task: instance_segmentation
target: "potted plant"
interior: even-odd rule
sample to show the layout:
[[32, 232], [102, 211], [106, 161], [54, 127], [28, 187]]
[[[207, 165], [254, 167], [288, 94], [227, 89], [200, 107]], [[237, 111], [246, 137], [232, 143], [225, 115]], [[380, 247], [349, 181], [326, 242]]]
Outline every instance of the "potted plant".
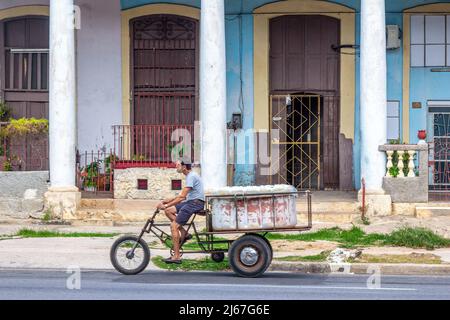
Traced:
[[183, 144], [176, 144], [172, 145], [167, 145], [168, 152], [170, 157], [174, 157], [176, 158], [183, 157], [186, 153], [185, 145]]
[[11, 159], [9, 158], [1, 157], [0, 160], [1, 167], [0, 170], [3, 171], [12, 171], [12, 166]]
[[93, 192], [97, 190], [98, 179], [99, 169], [100, 160], [96, 160], [91, 163], [84, 168], [83, 167], [81, 175], [83, 178], [83, 190]]
[[111, 155], [107, 157], [104, 159], [105, 169], [105, 173], [103, 181], [104, 181], [105, 191], [110, 191], [111, 189], [111, 180], [113, 180], [113, 177], [112, 164], [116, 161], [120, 159], [114, 154], [111, 154]]
[[425, 140], [427, 135], [426, 134], [426, 130], [418, 130], [418, 136], [419, 140], [418, 144], [426, 144], [426, 141]]

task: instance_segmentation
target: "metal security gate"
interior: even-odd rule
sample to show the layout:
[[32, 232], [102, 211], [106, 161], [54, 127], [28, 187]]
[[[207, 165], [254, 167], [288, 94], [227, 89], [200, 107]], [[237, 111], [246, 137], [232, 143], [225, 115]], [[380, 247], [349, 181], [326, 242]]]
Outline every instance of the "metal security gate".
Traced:
[[429, 147], [430, 155], [429, 168], [430, 172], [429, 179], [429, 199], [432, 201], [450, 201], [450, 106], [433, 106], [435, 107], [430, 106], [429, 120], [430, 122], [431, 135], [429, 141]]
[[298, 189], [318, 189], [320, 188], [321, 124], [321, 119], [322, 99], [320, 95], [297, 95], [293, 96], [285, 95], [273, 95], [270, 100], [270, 113], [271, 117], [270, 128], [272, 140], [271, 152], [271, 172], [276, 174], [271, 176], [271, 183], [284, 184], [289, 184], [294, 186]]
[[278, 128], [281, 135], [278, 143], [280, 160], [272, 157], [271, 161], [275, 166], [279, 165], [280, 171], [270, 177], [272, 182], [289, 183], [300, 189], [338, 189], [340, 185], [339, 150], [340, 116], [340, 54], [331, 48], [340, 44], [340, 20], [331, 17], [318, 15], [287, 15], [270, 19], [270, 102], [269, 122], [272, 130]]
[[[198, 89], [198, 21], [190, 18], [173, 15], [152, 15], [150, 16], [140, 17], [132, 21], [132, 53], [133, 104], [132, 121], [138, 131], [133, 134], [134, 140], [131, 145], [132, 153], [136, 158], [158, 163], [166, 161], [174, 144], [170, 141], [171, 131], [166, 129], [170, 127], [183, 126], [192, 130], [197, 113]], [[152, 126], [152, 133], [142, 130], [143, 126]], [[194, 133], [190, 132], [193, 140]]]

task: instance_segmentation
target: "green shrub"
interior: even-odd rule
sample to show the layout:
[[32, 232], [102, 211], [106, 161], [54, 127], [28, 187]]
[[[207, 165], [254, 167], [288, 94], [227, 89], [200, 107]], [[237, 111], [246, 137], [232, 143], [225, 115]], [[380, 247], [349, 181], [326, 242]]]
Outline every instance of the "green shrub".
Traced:
[[23, 136], [29, 134], [39, 134], [48, 133], [49, 124], [47, 119], [25, 118], [18, 119], [11, 119], [8, 125], [2, 129], [2, 136], [4, 137], [19, 136]]

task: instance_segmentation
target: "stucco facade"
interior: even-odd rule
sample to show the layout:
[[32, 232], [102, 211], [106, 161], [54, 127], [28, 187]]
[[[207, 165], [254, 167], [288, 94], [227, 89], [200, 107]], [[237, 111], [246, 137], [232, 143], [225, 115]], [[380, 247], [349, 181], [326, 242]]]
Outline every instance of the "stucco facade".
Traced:
[[[137, 17], [155, 14], [174, 14], [199, 20], [201, 16], [201, 0], [168, 0], [163, 2], [148, 0], [98, 0], [94, 1], [76, 0], [74, 4], [80, 7], [80, 27], [76, 32], [76, 106], [77, 148], [81, 151], [107, 151], [114, 147], [111, 125], [132, 124], [131, 109], [132, 91], [130, 73], [132, 53], [130, 49], [130, 21]], [[230, 121], [234, 113], [242, 113], [243, 129], [236, 132], [237, 139], [245, 139], [245, 147], [239, 149], [239, 159], [246, 159], [235, 166], [234, 185], [250, 185], [255, 183], [257, 167], [254, 162], [257, 141], [245, 131], [254, 129], [269, 130], [269, 45], [269, 19], [286, 15], [326, 15], [340, 20], [340, 44], [359, 47], [361, 43], [361, 1], [353, 0], [325, 1], [305, 0], [270, 1], [266, 0], [242, 1], [238, 0], [226, 0], [225, 6], [226, 102], [226, 122]], [[414, 144], [418, 142], [417, 131], [423, 129], [431, 131], [427, 108], [428, 101], [450, 101], [450, 72], [433, 72], [431, 67], [411, 67], [410, 60], [411, 14], [449, 14], [450, 8], [448, 1], [413, 0], [409, 1], [385, 1], [386, 25], [398, 25], [402, 31], [400, 48], [386, 51], [387, 71], [387, 101], [399, 102], [399, 137], [402, 142]], [[360, 189], [361, 171], [361, 87], [361, 58], [357, 49], [340, 55], [340, 97], [339, 132], [352, 142], [353, 169], [351, 175], [354, 189]], [[26, 0], [14, 1], [0, 0], [0, 20], [20, 15], [48, 15], [49, 0]], [[413, 107], [413, 102], [421, 102], [421, 108]]]

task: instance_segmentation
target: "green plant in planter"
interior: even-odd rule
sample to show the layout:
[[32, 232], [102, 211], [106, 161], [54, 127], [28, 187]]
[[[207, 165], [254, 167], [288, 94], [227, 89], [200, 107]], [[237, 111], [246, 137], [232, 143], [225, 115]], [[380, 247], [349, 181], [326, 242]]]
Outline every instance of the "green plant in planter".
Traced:
[[136, 154], [138, 155], [133, 155], [132, 160], [135, 161], [146, 161], [147, 159], [147, 157], [145, 155], [141, 154]]
[[389, 139], [389, 144], [392, 145], [397, 145], [401, 144], [400, 139], [391, 139], [390, 141]]
[[408, 153], [404, 153], [401, 160], [399, 159], [399, 155], [397, 151], [394, 151], [392, 158], [392, 161], [393, 165], [389, 170], [389, 172], [392, 177], [396, 177], [399, 175], [400, 169], [398, 166], [399, 161], [403, 161], [403, 172], [404, 176], [407, 176], [409, 172], [409, 168], [408, 167], [410, 156]]
[[104, 159], [105, 168], [105, 172], [106, 174], [110, 174], [111, 172], [111, 163], [120, 159], [115, 155], [110, 155]]
[[113, 179], [111, 175], [111, 164], [115, 161], [119, 160], [118, 156], [117, 156], [114, 154], [112, 154], [104, 159], [105, 169], [105, 189], [106, 191], [110, 191], [111, 189], [111, 180]]
[[13, 171], [13, 160], [16, 167], [17, 166], [19, 171], [21, 170], [22, 166], [22, 160], [19, 156], [15, 155], [11, 156], [8, 155], [7, 157], [2, 159], [2, 160], [4, 159], [2, 166], [3, 171]]
[[393, 177], [397, 177], [399, 173], [399, 169], [396, 165], [394, 168], [394, 166], [390, 168], [389, 169], [389, 174]]

